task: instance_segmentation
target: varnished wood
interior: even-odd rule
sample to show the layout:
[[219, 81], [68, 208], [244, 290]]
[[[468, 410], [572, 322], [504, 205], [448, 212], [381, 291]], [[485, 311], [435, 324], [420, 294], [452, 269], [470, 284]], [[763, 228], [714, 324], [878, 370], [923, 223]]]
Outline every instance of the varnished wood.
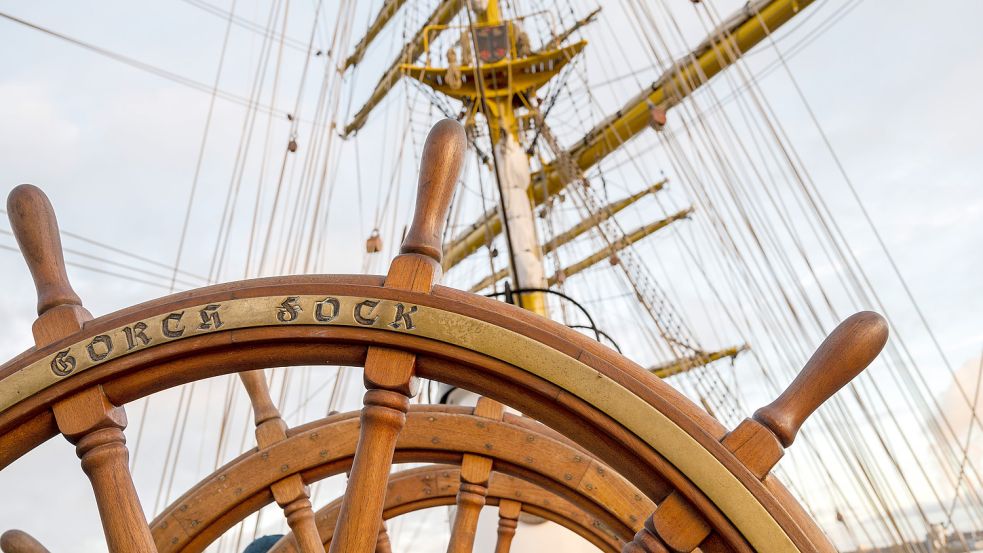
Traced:
[[[406, 426], [398, 439], [395, 459], [402, 463], [461, 463], [461, 453], [484, 454], [501, 463], [500, 478], [520, 477], [545, 491], [537, 496], [524, 487], [521, 497], [503, 496], [535, 504], [556, 494], [570, 501], [591, 518], [588, 523], [627, 541], [655, 506], [621, 476], [612, 473], [602, 480], [592, 479], [591, 460], [577, 448], [518, 423], [521, 418], [506, 414], [502, 422], [474, 416], [470, 407], [420, 406], [409, 409]], [[162, 511], [152, 524], [155, 539], [162, 553], [194, 553], [200, 551], [234, 524], [272, 500], [268, 490], [269, 482], [283, 477], [278, 468], [285, 463], [308, 483], [347, 471], [356, 448], [359, 420], [358, 412], [339, 415], [300, 427], [287, 440], [262, 451], [251, 452], [221, 468]], [[446, 504], [454, 503], [460, 480], [459, 470], [439, 480], [444, 484], [431, 486], [448, 494]], [[606, 507], [617, 497], [638, 498], [630, 511]], [[319, 531], [332, 534], [337, 518], [326, 523], [317, 514]], [[390, 506], [403, 491], [394, 492], [388, 483], [385, 502]], [[504, 493], [508, 488], [497, 488], [493, 478], [489, 486], [489, 494]]]
[[7, 210], [11, 228], [34, 280], [38, 296], [37, 312], [40, 316], [53, 307], [64, 305], [82, 306], [81, 300], [72, 287], [68, 279], [55, 212], [46, 195], [38, 188], [29, 184], [23, 184], [16, 187], [10, 192], [7, 202]]
[[416, 393], [414, 373], [415, 355], [402, 351], [373, 347], [367, 352], [363, 379], [366, 387], [360, 419], [359, 439], [348, 481], [336, 532], [340, 538], [332, 542], [331, 553], [366, 552], [375, 550], [378, 524], [381, 519], [385, 485], [392, 462], [398, 436], [405, 423], [409, 400]]
[[49, 550], [44, 547], [40, 542], [24, 531], [18, 530], [9, 530], [0, 535], [0, 550], [4, 553], [49, 553]]
[[32, 326], [32, 332], [37, 347], [43, 347], [75, 333], [82, 329], [83, 325], [92, 318], [91, 314], [83, 307], [76, 305], [59, 305], [49, 309], [39, 316]]
[[[554, 522], [572, 531], [606, 552], [617, 552], [630, 534], [622, 535], [613, 531], [602, 522], [578, 508], [585, 498], [579, 497], [572, 501], [538, 487], [524, 480], [499, 473], [492, 473], [487, 500], [490, 505], [505, 506], [505, 515], [517, 518], [520, 511]], [[443, 465], [432, 465], [394, 473], [390, 479], [384, 513], [387, 520], [423, 509], [454, 504], [460, 483], [459, 470], [455, 467]], [[341, 501], [335, 500], [317, 511], [318, 526], [323, 540], [330, 541]], [[271, 548], [270, 553], [296, 553], [297, 548], [292, 536], [287, 534]]]
[[369, 389], [364, 396], [358, 444], [348, 482], [335, 534], [339, 538], [331, 542], [330, 553], [356, 553], [373, 551], [377, 540], [379, 519], [381, 520], [385, 486], [392, 462], [398, 436], [404, 425], [409, 402], [407, 396], [389, 390]]
[[658, 536], [660, 545], [671, 551], [688, 553], [697, 547], [711, 532], [711, 528], [702, 517], [697, 509], [679, 494], [673, 493], [660, 505], [646, 523], [644, 532]]
[[505, 409], [503, 404], [488, 397], [479, 397], [476, 403], [474, 410], [474, 415], [497, 421], [503, 420], [505, 413]]
[[[363, 381], [367, 389], [393, 393], [407, 398], [415, 396], [418, 392], [418, 384], [414, 378], [414, 372], [415, 357], [412, 353], [391, 349], [375, 347], [368, 350], [365, 362], [365, 370], [363, 374]], [[379, 398], [390, 394], [377, 394]]]
[[282, 508], [289, 527], [297, 539], [302, 553], [323, 553], [324, 549], [317, 536], [317, 530], [308, 489], [299, 476], [295, 475], [274, 484], [270, 488], [276, 501]]
[[632, 541], [626, 544], [622, 549], [622, 553], [670, 553], [671, 549], [667, 545], [662, 539], [654, 525], [651, 517], [645, 523], [644, 527], [637, 532]]
[[[817, 354], [816, 367], [829, 365], [827, 357], [843, 364], [846, 372], [799, 378], [784, 395], [726, 436], [723, 428], [677, 393], [648, 378], [636, 365], [555, 323], [473, 295], [434, 287], [440, 276], [440, 237], [464, 150], [463, 132], [451, 121], [436, 126], [426, 146], [414, 223], [385, 280], [353, 277], [295, 277], [229, 284], [182, 294], [91, 321], [68, 283], [51, 206], [39, 191], [26, 188], [14, 195], [20, 219], [14, 226], [39, 290], [39, 318], [34, 328], [36, 348], [0, 367], [0, 379], [17, 375], [17, 371], [36, 361], [30, 376], [42, 384], [0, 408], [0, 465], [11, 461], [57, 429], [74, 442], [94, 488], [111, 550], [153, 550], [136, 543], [146, 525], [126, 470], [125, 417], [117, 406], [151, 392], [223, 372], [296, 364], [322, 364], [334, 359], [346, 365], [365, 365], [366, 392], [350, 481], [332, 550], [366, 552], [379, 547], [384, 482], [399, 445], [417, 375], [435, 378], [504, 401], [551, 425], [609, 463], [581, 458], [583, 470], [570, 476], [579, 483], [575, 493], [595, 499], [605, 512], [622, 516], [632, 503], [617, 494], [596, 498], [593, 493], [619, 470], [662, 506], [635, 540], [652, 550], [689, 548], [701, 535], [706, 546], [719, 543], [747, 552], [742, 530], [758, 536], [756, 544], [767, 549], [763, 534], [782, 542], [785, 551], [827, 548], [809, 519], [780, 488], [762, 481], [805, 419], [864, 359], [863, 347], [841, 359], [829, 352]], [[308, 322], [288, 328], [263, 327], [209, 328], [209, 335], [190, 336], [109, 359], [83, 367], [85, 372], [49, 375], [44, 356], [81, 340], [152, 316], [231, 298], [339, 294], [390, 299], [407, 306], [442, 306], [441, 320], [458, 320], [460, 328], [483, 328], [479, 336], [513, 333], [517, 339], [494, 351], [468, 341], [469, 336], [442, 337], [380, 332], [379, 328], [304, 327]], [[272, 498], [280, 504], [292, 526], [313, 524], [303, 473], [290, 468], [297, 455], [285, 462], [287, 476], [269, 481], [217, 516], [226, 521]], [[266, 390], [257, 405], [257, 443], [270, 456], [291, 438]], [[490, 455], [474, 450], [464, 452], [458, 494], [463, 505], [487, 492]], [[702, 465], [697, 470], [630, 413], [646, 413], [677, 433], [676, 445], [689, 448]], [[552, 374], [525, 357], [507, 354], [513, 347], [545, 356], [581, 376], [581, 382]], [[715, 502], [740, 515], [743, 504], [715, 494], [723, 485], [755, 511], [757, 519], [734, 527]], [[526, 444], [526, 459], [511, 459], [517, 472], [528, 471], [540, 450]], [[445, 459], [453, 451], [417, 444], [417, 449]], [[638, 408], [629, 412], [610, 402], [615, 396]], [[713, 479], [693, 485], [707, 467], [716, 471]], [[137, 532], [128, 544], [119, 536], [123, 527]], [[468, 439], [483, 435], [484, 426], [467, 430]], [[109, 480], [112, 475], [127, 477], [122, 486]], [[114, 504], [111, 523], [102, 511]], [[821, 380], [816, 391], [809, 378]], [[831, 336], [831, 349], [841, 348]]]
[[725, 436], [721, 443], [729, 450], [759, 479], [763, 479], [784, 455], [784, 448], [779, 439], [772, 431], [751, 417], [743, 421], [732, 431]]
[[[450, 345], [362, 329], [288, 327], [236, 331], [236, 349], [224, 349], [221, 335], [213, 334], [192, 339], [186, 342], [148, 350], [106, 365], [104, 369], [79, 375], [64, 382], [69, 386], [90, 382], [93, 378], [105, 379], [116, 371], [133, 376], [109, 383], [120, 401], [132, 401], [147, 393], [208, 375], [222, 374], [222, 368], [230, 364], [242, 368], [256, 367], [275, 359], [278, 365], [330, 363], [359, 366], [364, 360], [364, 348], [361, 355], [341, 343], [369, 341], [417, 351], [432, 351], [438, 358], [424, 358], [423, 376], [475, 387], [551, 424], [605, 457], [609, 462], [621, 467], [620, 471], [645, 486], [646, 493], [661, 498], [665, 484], [659, 484], [658, 474], [669, 475], [678, 486], [686, 486], [685, 480], [676, 480], [646, 445], [633, 439], [622, 429], [590, 414], [590, 406], [584, 403], [572, 403], [553, 387], [541, 383], [503, 364], [474, 355]], [[537, 317], [534, 325], [514, 327], [524, 333], [558, 344], [576, 344], [581, 357], [602, 373], [617, 379], [618, 375], [603, 357], [610, 354], [602, 348], [596, 354], [590, 351], [594, 344], [575, 335], [564, 335], [564, 329], [551, 327], [549, 322]], [[386, 297], [390, 293], [381, 288], [361, 287], [351, 283], [379, 283], [374, 277], [346, 277], [340, 284], [329, 277], [294, 277], [299, 283], [291, 284], [289, 291], [315, 290]], [[641, 368], [633, 369], [637, 378], [623, 379], [624, 385], [657, 402], [662, 402], [669, 413], [679, 403], [658, 398], [660, 393], [673, 393], [665, 385], [644, 376]], [[437, 298], [389, 295], [402, 301], [424, 304], [445, 301]], [[195, 348], [196, 358], [170, 359], [180, 348]], [[716, 423], [703, 414], [704, 424], [702, 432], [718, 433]], [[217, 294], [203, 297], [208, 301], [222, 301], [220, 294], [233, 293], [229, 288], [219, 287]], [[271, 284], [285, 279], [270, 279], [274, 282], [257, 282], [260, 293], [269, 293]], [[268, 343], [271, 339], [282, 339], [292, 345], [285, 350]], [[182, 309], [180, 302], [154, 308], [165, 312]], [[700, 411], [678, 419], [682, 425], [691, 420], [701, 420]], [[471, 309], [482, 305], [483, 300], [466, 295]], [[145, 318], [147, 311], [132, 310], [124, 316]], [[104, 322], [90, 330], [97, 332], [113, 323]], [[441, 296], [461, 294], [450, 290], [439, 289]], [[512, 311], [511, 317], [521, 323], [523, 314]], [[458, 359], [465, 364], [446, 363], [438, 359]], [[247, 286], [236, 291], [236, 295], [250, 294]], [[576, 413], [576, 418], [555, 416], [559, 413]], [[500, 303], [487, 302], [489, 307], [503, 309]], [[728, 540], [741, 539], [731, 529]], [[59, 394], [70, 388], [63, 387], [52, 391]], [[482, 316], [482, 311], [471, 310], [472, 315]], [[20, 361], [30, 361], [30, 355]]]
[[480, 512], [484, 506], [488, 490], [488, 481], [491, 471], [492, 461], [486, 457], [469, 454], [464, 454], [462, 462], [460, 476], [461, 480], [456, 500], [456, 507], [451, 528], [451, 534], [447, 549], [448, 553], [470, 553], [473, 549]]
[[[308, 489], [298, 474], [291, 474], [278, 481], [271, 484], [270, 488], [276, 502], [282, 509], [289, 527], [297, 538], [302, 553], [323, 553], [324, 550], [318, 536]], [[239, 375], [246, 390], [254, 412], [255, 430], [258, 445], [261, 450], [287, 438], [287, 427], [272, 399], [264, 371], [243, 371]]]
[[433, 287], [439, 280], [441, 276], [441, 269], [439, 263], [429, 257], [418, 254], [403, 254], [394, 258], [385, 280], [385, 288], [429, 293]]
[[[369, 553], [375, 549], [377, 534], [376, 528], [382, 513], [385, 483], [391, 466], [397, 438], [404, 424], [408, 401], [417, 391], [414, 373], [415, 355], [406, 352], [373, 347], [368, 349], [363, 380], [367, 391], [363, 399], [359, 442], [335, 533], [337, 537], [330, 545], [330, 553]], [[417, 209], [398, 256], [391, 264], [384, 287], [428, 293], [440, 277], [441, 240], [451, 198], [462, 168], [466, 144], [463, 128], [454, 120], [443, 120], [433, 127], [424, 145], [417, 191]]]
[[866, 311], [852, 315], [835, 328], [823, 342], [794, 380], [778, 398], [770, 404], [756, 411], [753, 418], [769, 428], [781, 441], [785, 447], [790, 446], [802, 424], [810, 414], [868, 366], [880, 352], [886, 343], [889, 331], [887, 321], [877, 313]]
[[499, 503], [499, 517], [497, 531], [497, 539], [495, 549], [495, 553], [509, 553], [512, 541], [515, 535], [518, 524], [518, 518], [522, 508], [522, 504], [518, 501], [512, 500], [501, 500]]
[[387, 526], [384, 520], [380, 523], [379, 532], [376, 544], [375, 553], [392, 553], [392, 549], [390, 539], [388, 533]]
[[[277, 408], [271, 398], [265, 372], [261, 370], [239, 372], [240, 379], [248, 395], [253, 411], [258, 443], [261, 448], [270, 445], [275, 442], [284, 439], [286, 435], [286, 425], [283, 421]], [[260, 430], [265, 427], [270, 427], [271, 430]]]
[[38, 188], [29, 184], [23, 184], [14, 188], [8, 196], [7, 205], [8, 216], [13, 233], [32, 276], [38, 296], [37, 311], [39, 317], [32, 329], [37, 347], [42, 347], [80, 330], [85, 322], [92, 319], [91, 315], [82, 305], [82, 301], [73, 289], [68, 279], [57, 221], [53, 207], [45, 194]]
[[[462, 458], [460, 474], [461, 480], [456, 502], [456, 507], [447, 549], [448, 553], [471, 553], [476, 535], [478, 520], [488, 492], [488, 484], [493, 466], [493, 459], [483, 456], [465, 453]], [[500, 421], [504, 415], [504, 406], [500, 403], [485, 397], [480, 397], [474, 411], [477, 416]]]
[[415, 253], [423, 255], [440, 262], [442, 253], [441, 245], [444, 225], [456, 184], [462, 170], [466, 151], [466, 137], [463, 127], [455, 121], [446, 119], [437, 123], [430, 132], [424, 145], [420, 168], [415, 211], [413, 221], [401, 246], [401, 253]]
[[[606, 459], [615, 469], [643, 485], [653, 497], [661, 499], [667, 484], [683, 491], [717, 531], [727, 536], [727, 541], [740, 549], [741, 535], [668, 464], [632, 434], [558, 388], [501, 363], [450, 345], [369, 329], [292, 327], [235, 330], [236, 345], [232, 347], [223, 331], [141, 351], [65, 380], [59, 385], [0, 414], [0, 432], [7, 434], [21, 423], [34, 417], [51, 401], [94, 382], [102, 382], [117, 404], [132, 401], [153, 391], [229, 371], [228, 367], [255, 368], [266, 366], [274, 359], [277, 365], [332, 363], [357, 366], [364, 361], [364, 344], [372, 343], [434, 356], [417, 358], [417, 374], [470, 388], [503, 401], [551, 425]], [[507, 328], [579, 359], [667, 415], [732, 472], [766, 506], [798, 544], [820, 543], [796, 529], [812, 522], [805, 518], [790, 516], [752, 474], [743, 475], [741, 466], [718, 442], [716, 447], [706, 439], [720, 439], [724, 433], [720, 425], [665, 385], [647, 378], [639, 367], [553, 323], [512, 308], [465, 293], [438, 287], [430, 294], [416, 294], [381, 288], [378, 277], [289, 277], [223, 285], [152, 302], [89, 323], [78, 339], [158, 313], [229, 298], [271, 294], [286, 296], [300, 293], [345, 294], [377, 297], [465, 312], [470, 316]], [[42, 354], [29, 352], [0, 368], [0, 378]], [[442, 359], [460, 359], [468, 368], [446, 363]], [[16, 439], [37, 441], [27, 432]], [[276, 345], [279, 340], [292, 344], [288, 349]], [[181, 353], [189, 348], [195, 352], [193, 358]], [[22, 447], [11, 447], [12, 452], [24, 451]]]
[[[722, 444], [759, 479], [764, 479], [782, 456], [785, 448], [791, 445], [800, 427], [817, 408], [868, 366], [880, 352], [887, 340], [888, 326], [882, 316], [872, 312], [860, 312], [846, 319], [831, 332], [785, 391], [773, 402], [757, 411], [721, 440]], [[659, 552], [667, 550], [679, 553], [688, 553], [710, 538], [712, 528], [693, 504], [675, 491], [659, 506], [633, 541], [625, 546], [624, 552]], [[716, 547], [720, 540], [710, 540]]]
[[[132, 377], [120, 380], [112, 386], [121, 400], [130, 401], [149, 391], [189, 381], [191, 375], [220, 374], [224, 362], [243, 368], [260, 366], [274, 358], [279, 365], [320, 363], [361, 364], [358, 355], [348, 348], [335, 349], [334, 342], [385, 341], [392, 346], [418, 351], [431, 351], [441, 359], [460, 359], [465, 366], [425, 358], [424, 376], [478, 387], [485, 393], [506, 400], [526, 413], [549, 422], [621, 467], [621, 472], [644, 484], [648, 493], [661, 497], [654, 475], [669, 474], [645, 444], [634, 441], [620, 428], [603, 422], [608, 419], [590, 416], [589, 404], [571, 403], [554, 387], [537, 388], [544, 385], [501, 363], [493, 362], [449, 345], [423, 341], [404, 335], [393, 336], [375, 331], [349, 329], [292, 327], [288, 328], [246, 330], [237, 332], [235, 350], [214, 347], [224, 343], [219, 334], [212, 334], [171, 346], [148, 350], [106, 366], [110, 371], [121, 370], [132, 373]], [[533, 328], [524, 328], [523, 332], [554, 340], [563, 335], [562, 330], [554, 331], [540, 317], [536, 327], [548, 327], [541, 332]], [[637, 384], [665, 388], [656, 381], [646, 382], [640, 369], [638, 379], [625, 379], [625, 386], [635, 387], [637, 393], [648, 394]], [[66, 380], [65, 385], [88, 382], [90, 378], [107, 379], [106, 373], [88, 372]], [[175, 361], [170, 359], [178, 346], [196, 349], [198, 356]], [[582, 358], [604, 373], [617, 376], [602, 360], [583, 353]], [[275, 336], [292, 344], [286, 350], [267, 344]], [[556, 407], [558, 398], [565, 413], [576, 413], [576, 418], [558, 417]], [[321, 290], [339, 290], [305, 277]], [[381, 295], [386, 293], [380, 289], [365, 289]], [[359, 293], [359, 288], [343, 289], [347, 292]], [[685, 480], [674, 481], [676, 485], [685, 486]], [[476, 299], [471, 307], [482, 302]], [[459, 380], [466, 375], [470, 381]], [[580, 338], [569, 336], [575, 342]], [[403, 297], [407, 301], [417, 300]]]
[[110, 402], [101, 388], [97, 386], [86, 390], [53, 406], [54, 415], [60, 431], [75, 447], [84, 473], [89, 477], [104, 530], [108, 548], [111, 553], [131, 553], [157, 551], [128, 468], [128, 453], [122, 431], [127, 423], [125, 412]]
[[719, 535], [712, 535], [700, 543], [700, 551], [703, 553], [728, 553], [732, 550], [727, 545], [720, 537]]

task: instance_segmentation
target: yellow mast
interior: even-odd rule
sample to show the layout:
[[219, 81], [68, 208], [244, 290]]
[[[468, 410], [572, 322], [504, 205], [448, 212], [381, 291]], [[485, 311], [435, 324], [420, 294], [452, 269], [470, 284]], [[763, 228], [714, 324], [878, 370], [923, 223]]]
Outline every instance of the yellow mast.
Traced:
[[[646, 128], [650, 120], [650, 111], [653, 105], [667, 110], [677, 104], [764, 39], [814, 1], [812, 0], [754, 0], [729, 18], [714, 32], [689, 54], [676, 62], [672, 68], [651, 85], [626, 103], [623, 107], [588, 131], [567, 153], [583, 172], [596, 164]], [[444, 268], [450, 268], [486, 244], [488, 237], [502, 233], [502, 225], [497, 213], [492, 211], [484, 214], [467, 232], [451, 241], [445, 249]], [[533, 176], [532, 198], [534, 205], [538, 205], [567, 186], [555, 161]]]
[[[537, 236], [532, 206], [526, 199], [531, 181], [529, 177], [529, 157], [524, 154], [519, 146], [519, 128], [514, 109], [514, 90], [510, 79], [504, 94], [500, 94], [491, 99], [487, 96], [488, 89], [482, 75], [476, 75], [483, 107], [488, 110], [484, 115], [488, 123], [493, 152], [496, 174], [502, 198], [500, 217], [508, 219], [511, 226], [508, 247], [511, 260], [510, 267], [513, 285], [520, 290], [527, 288], [546, 288], [542, 249]], [[548, 306], [545, 293], [519, 294], [517, 299], [519, 306], [548, 317]], [[479, 25], [492, 27], [502, 23], [498, 0], [488, 0], [484, 12], [478, 15]], [[525, 174], [510, 175], [506, 174], [514, 157], [526, 156], [519, 162], [525, 164]], [[481, 55], [475, 33], [477, 29], [471, 28], [471, 34], [474, 47], [476, 73], [480, 70], [479, 59]], [[516, 54], [514, 28], [510, 24], [510, 49]]]
[[404, 0], [385, 0], [385, 1], [377, 16], [370, 26], [366, 33], [354, 49], [352, 53], [345, 61], [343, 68], [345, 70], [354, 65], [360, 62], [369, 45], [379, 34], [386, 25], [395, 15], [406, 1]]
[[740, 354], [750, 348], [746, 345], [741, 345], [712, 352], [696, 354], [667, 363], [651, 367], [648, 370], [656, 376], [660, 378], [666, 378], [686, 372], [694, 368], [706, 365], [718, 360], [729, 358], [735, 358]]
[[[666, 180], [662, 180], [643, 190], [626, 198], [610, 203], [592, 216], [585, 218], [566, 231], [555, 236], [542, 246], [543, 254], [548, 254], [569, 243], [578, 237], [594, 228], [601, 222], [609, 218], [648, 194], [657, 192], [663, 188]], [[508, 269], [502, 269], [486, 277], [471, 287], [469, 291], [476, 293], [505, 278], [508, 273]]]
[[[585, 47], [585, 41], [562, 47], [557, 39], [535, 52], [518, 46], [519, 20], [503, 20], [499, 0], [488, 0], [476, 11], [477, 0], [443, 0], [424, 27], [404, 48], [402, 59], [412, 61], [424, 54], [425, 64], [395, 63], [346, 130], [356, 130], [389, 88], [395, 74], [414, 78], [435, 91], [463, 102], [468, 125], [474, 128], [478, 112], [484, 116], [493, 148], [492, 158], [501, 197], [499, 211], [484, 214], [465, 234], [449, 244], [444, 253], [445, 270], [487, 243], [488, 237], [505, 232], [514, 287], [518, 288], [548, 288], [554, 281], [546, 277], [542, 258], [543, 246], [537, 237], [533, 209], [567, 186], [572, 179], [635, 136], [650, 123], [653, 109], [667, 110], [733, 62], [813, 0], [752, 0], [711, 34], [702, 44], [615, 114], [601, 122], [569, 150], [552, 147], [556, 158], [535, 175], [530, 175], [530, 159], [518, 144], [525, 123], [545, 125], [536, 107], [535, 92], [558, 74], [562, 67]], [[460, 41], [460, 65], [454, 45], [447, 54], [447, 67], [431, 66], [430, 38], [447, 30], [455, 11], [467, 8], [468, 26]], [[548, 316], [545, 293], [519, 295], [520, 306]], [[633, 240], [627, 238], [608, 245], [603, 259]], [[388, 17], [399, 0], [387, 0], [380, 18]], [[638, 239], [660, 228], [660, 222], [638, 230]], [[594, 13], [577, 22], [576, 29], [590, 21]], [[572, 272], [580, 265], [567, 268]]]
[[693, 208], [689, 207], [658, 221], [640, 227], [626, 234], [623, 240], [614, 244], [609, 248], [604, 248], [573, 264], [560, 270], [556, 275], [551, 276], [548, 280], [549, 285], [553, 285], [568, 277], [573, 276], [608, 258], [614, 264], [618, 263], [617, 252], [626, 248], [679, 220], [687, 218], [693, 212]]
[[[493, 165], [502, 200], [499, 212], [500, 221], [503, 214], [508, 223], [506, 235], [513, 283], [516, 289], [543, 289], [548, 287], [529, 189], [531, 185], [530, 158], [520, 146], [520, 124], [516, 109], [531, 109], [536, 91], [556, 76], [565, 65], [585, 47], [584, 41], [563, 47], [557, 45], [533, 53], [521, 45], [522, 30], [516, 21], [503, 20], [499, 3], [495, 0], [488, 0], [483, 9], [475, 11], [476, 20], [470, 24], [463, 40], [472, 51], [473, 61], [466, 57], [462, 43], [461, 64], [458, 68], [448, 55], [449, 67], [433, 67], [428, 63], [422, 67], [404, 63], [400, 68], [402, 73], [425, 84], [437, 92], [462, 101], [469, 108], [467, 125], [473, 127], [479, 111], [486, 120], [493, 149]], [[519, 305], [544, 316], [548, 315], [546, 296], [541, 291], [517, 294]], [[439, 32], [448, 29], [446, 24], [427, 27], [422, 33], [426, 45], [429, 31]]]
[[[424, 51], [428, 33], [431, 28], [438, 28], [442, 25], [446, 25], [458, 12], [463, 4], [463, 0], [442, 0], [431, 15], [426, 24], [419, 32], [406, 43], [394, 62], [380, 79], [367, 101], [344, 129], [344, 135], [348, 136], [360, 129], [365, 123], [369, 114], [382, 100], [393, 87], [402, 75], [402, 67], [405, 62], [414, 60]], [[360, 47], [364, 43], [366, 47], [373, 37], [377, 35], [387, 19], [385, 6], [378, 18], [385, 20], [381, 25], [375, 25], [376, 30], [370, 29], [371, 36], [367, 35], [360, 43]], [[358, 47], [349, 59], [354, 65], [361, 57], [361, 53]], [[351, 65], [345, 65], [346, 70]]]

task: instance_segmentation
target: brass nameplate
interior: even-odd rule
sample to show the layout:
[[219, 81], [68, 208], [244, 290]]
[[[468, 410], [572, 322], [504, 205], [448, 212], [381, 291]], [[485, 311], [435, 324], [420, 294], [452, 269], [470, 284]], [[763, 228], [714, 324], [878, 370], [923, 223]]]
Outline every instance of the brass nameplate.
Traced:
[[[151, 317], [92, 337], [49, 355], [0, 381], [0, 413], [26, 397], [65, 378], [127, 354], [173, 341], [223, 330], [270, 326], [301, 325], [328, 325], [364, 327], [412, 333], [420, 329], [420, 306], [380, 299], [348, 296], [301, 295], [235, 299], [192, 307]], [[432, 324], [432, 318], [427, 318], [425, 325]]]

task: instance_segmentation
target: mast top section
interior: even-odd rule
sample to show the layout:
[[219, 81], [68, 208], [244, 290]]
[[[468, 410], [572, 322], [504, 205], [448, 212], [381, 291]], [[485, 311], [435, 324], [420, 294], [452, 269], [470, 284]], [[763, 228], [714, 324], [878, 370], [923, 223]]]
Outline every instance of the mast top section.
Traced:
[[[657, 80], [629, 100], [617, 111], [599, 122], [580, 139], [567, 149], [564, 157], [569, 157], [580, 171], [586, 171], [603, 160], [651, 125], [653, 106], [663, 110], [670, 109], [726, 68], [784, 24], [812, 4], [813, 0], [753, 0], [728, 18], [695, 49], [680, 59]], [[449, 242], [445, 249], [453, 253], [454, 263], [478, 250], [501, 232], [502, 226], [500, 216], [492, 209], [466, 227], [466, 231]], [[561, 165], [558, 157], [532, 175], [532, 198], [534, 205], [540, 205], [563, 190], [569, 182], [562, 176]]]

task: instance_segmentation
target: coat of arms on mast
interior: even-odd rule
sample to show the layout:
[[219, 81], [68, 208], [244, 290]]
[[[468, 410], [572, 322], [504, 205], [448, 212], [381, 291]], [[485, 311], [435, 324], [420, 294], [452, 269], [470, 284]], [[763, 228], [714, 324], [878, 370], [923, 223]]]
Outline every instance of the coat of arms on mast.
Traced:
[[479, 59], [484, 63], [491, 63], [496, 62], [504, 58], [509, 50], [508, 30], [507, 25], [503, 24], [479, 27], [474, 30], [477, 44], [478, 54]]

